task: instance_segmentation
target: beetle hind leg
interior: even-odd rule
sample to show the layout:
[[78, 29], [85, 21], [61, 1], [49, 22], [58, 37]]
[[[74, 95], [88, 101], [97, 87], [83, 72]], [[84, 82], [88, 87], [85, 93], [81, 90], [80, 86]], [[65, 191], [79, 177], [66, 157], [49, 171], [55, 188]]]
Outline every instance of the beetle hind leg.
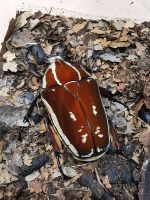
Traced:
[[60, 171], [64, 178], [64, 179], [68, 179], [71, 177], [68, 177], [68, 176], [64, 174], [61, 163], [60, 162], [61, 153], [58, 146], [54, 136], [50, 119], [48, 118], [49, 117], [45, 118], [45, 125], [48, 133], [50, 137], [51, 145], [52, 143], [54, 153], [57, 160], [57, 164]]

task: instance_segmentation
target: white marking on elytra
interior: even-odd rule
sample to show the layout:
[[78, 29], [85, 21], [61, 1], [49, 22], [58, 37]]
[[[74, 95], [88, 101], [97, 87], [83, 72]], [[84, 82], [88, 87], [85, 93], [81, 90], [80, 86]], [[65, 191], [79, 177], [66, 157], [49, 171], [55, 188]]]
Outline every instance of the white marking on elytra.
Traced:
[[98, 134], [98, 137], [103, 138], [103, 134]]
[[97, 115], [96, 106], [93, 105], [92, 107], [93, 111], [93, 114], [96, 115]]
[[72, 152], [75, 156], [79, 156], [79, 155], [76, 149], [70, 142], [64, 133], [63, 134], [62, 128], [61, 128], [56, 115], [55, 114], [53, 110], [47, 101], [42, 97], [41, 98], [43, 102], [47, 108], [50, 115], [54, 124], [54, 126], [55, 126], [58, 133], [64, 141], [68, 147]]
[[94, 151], [92, 148], [90, 153], [86, 155], [82, 155], [81, 157], [91, 157]]
[[84, 127], [85, 126], [81, 126], [81, 129], [78, 130], [78, 132], [82, 132], [82, 131]]
[[51, 89], [51, 91], [55, 92], [55, 89]]
[[104, 150], [104, 149], [97, 148], [97, 152], [100, 152]]
[[88, 81], [90, 84], [91, 79], [87, 79], [87, 83]]
[[77, 120], [75, 116], [71, 111], [70, 113], [69, 111], [70, 117], [73, 121], [76, 121]]
[[100, 127], [97, 127], [95, 133], [96, 134], [100, 133]]
[[82, 143], [86, 143], [88, 134], [85, 133], [84, 135], [81, 135], [82, 139]]

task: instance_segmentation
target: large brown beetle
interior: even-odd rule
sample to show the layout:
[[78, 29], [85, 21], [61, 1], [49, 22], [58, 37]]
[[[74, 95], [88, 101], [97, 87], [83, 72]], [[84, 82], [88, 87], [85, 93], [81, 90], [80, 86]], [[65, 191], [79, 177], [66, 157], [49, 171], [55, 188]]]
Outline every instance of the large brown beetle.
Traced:
[[32, 72], [35, 77], [41, 78], [41, 75], [34, 69], [33, 64], [29, 62], [28, 57], [28, 53], [32, 52], [38, 64], [42, 64], [47, 63], [48, 67], [42, 79], [42, 89], [31, 105], [26, 116], [25, 117], [24, 121], [28, 121], [30, 117], [35, 105], [38, 98], [41, 97], [42, 101], [46, 107], [48, 112], [48, 116], [46, 118], [46, 125], [47, 129], [51, 136], [54, 152], [57, 158], [59, 168], [64, 177], [66, 177], [63, 171], [59, 161], [60, 157], [60, 152], [53, 133], [56, 132], [59, 136], [63, 142], [68, 148], [76, 159], [82, 161], [94, 161], [98, 159], [108, 150], [110, 143], [110, 134], [112, 134], [114, 140], [116, 145], [117, 149], [120, 147], [115, 134], [115, 130], [113, 124], [108, 118], [105, 111], [103, 104], [101, 100], [101, 96], [98, 85], [95, 79], [92, 78], [91, 75], [82, 68], [72, 65], [60, 58], [55, 58], [53, 62], [49, 61], [49, 57], [45, 54], [43, 50], [39, 44], [28, 45], [28, 47], [26, 50], [25, 57], [26, 63]]

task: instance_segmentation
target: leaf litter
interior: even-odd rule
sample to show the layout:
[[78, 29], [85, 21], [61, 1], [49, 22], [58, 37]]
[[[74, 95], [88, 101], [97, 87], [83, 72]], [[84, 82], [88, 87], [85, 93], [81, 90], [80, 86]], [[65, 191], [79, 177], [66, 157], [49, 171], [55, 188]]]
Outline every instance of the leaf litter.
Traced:
[[[10, 134], [5, 134], [1, 141], [7, 145], [2, 145], [4, 149], [0, 158], [0, 162], [1, 176], [0, 183], [4, 185], [18, 178], [13, 175], [13, 173], [20, 175], [17, 170], [11, 173], [9, 160], [13, 159], [18, 163], [13, 162], [14, 167], [32, 166], [32, 161], [36, 156], [45, 153], [50, 156], [50, 161], [40, 169], [33, 172], [24, 178], [28, 183], [29, 190], [23, 188], [22, 197], [26, 199], [26, 192], [31, 199], [44, 199], [48, 196], [51, 197], [54, 195], [56, 199], [60, 199], [60, 194], [67, 199], [70, 194], [64, 192], [71, 189], [77, 194], [76, 190], [80, 189], [80, 194], [77, 199], [85, 193], [85, 189], [80, 186], [78, 179], [86, 173], [93, 173], [93, 166], [87, 170], [82, 164], [78, 166], [66, 148], [61, 149], [62, 153], [61, 162], [67, 170], [72, 178], [71, 181], [66, 182], [62, 177], [58, 169], [56, 159], [53, 153], [52, 146], [47, 137], [44, 123], [41, 119], [37, 125], [33, 119], [32, 125], [23, 133], [23, 138], [21, 142], [17, 140], [18, 127], [28, 125], [23, 124], [23, 117], [32, 100], [27, 99], [26, 92], [35, 96], [40, 87], [40, 83], [29, 71], [26, 67], [20, 72], [21, 62], [25, 66], [24, 58], [22, 52], [22, 48], [28, 44], [38, 42], [43, 46], [45, 53], [50, 54], [62, 54], [66, 50], [62, 48], [62, 44], [67, 48], [67, 61], [71, 63], [77, 62], [79, 65], [92, 72], [99, 84], [116, 95], [116, 99], [130, 106], [132, 103], [135, 107], [131, 107], [129, 112], [122, 104], [114, 103], [106, 98], [102, 98], [106, 111], [116, 127], [121, 144], [129, 145], [131, 142], [131, 148], [135, 151], [129, 155], [141, 165], [149, 150], [149, 125], [143, 121], [137, 116], [140, 109], [144, 102], [148, 107], [149, 86], [149, 76], [147, 73], [149, 65], [149, 38], [148, 36], [149, 28], [146, 23], [138, 25], [132, 21], [125, 21], [121, 20], [113, 21], [107, 21], [103, 20], [95, 21], [86, 20], [47, 15], [42, 14], [39, 12], [32, 15], [30, 12], [25, 12], [18, 15], [15, 30], [7, 42], [5, 53], [3, 55], [3, 72], [1, 77], [0, 86], [1, 98], [0, 96], [1, 113], [0, 122], [11, 128]], [[112, 184], [111, 180], [117, 178], [113, 166], [117, 161], [116, 156], [111, 157], [113, 163], [109, 164], [110, 157], [106, 155], [95, 163], [98, 169], [98, 174], [106, 188], [119, 200], [124, 199], [130, 199], [138, 193], [138, 187], [127, 174], [123, 176], [127, 178], [130, 190], [124, 182], [126, 180], [121, 180], [119, 184]], [[140, 106], [136, 106], [139, 93], [141, 93], [144, 97]], [[125, 168], [131, 165], [128, 161], [126, 165], [120, 161], [118, 165]], [[15, 145], [8, 152], [8, 146], [15, 140]], [[34, 110], [33, 115], [39, 110], [40, 102]], [[109, 170], [105, 171], [106, 163], [108, 163]], [[91, 196], [96, 194], [91, 190]], [[39, 66], [42, 73], [44, 69]], [[9, 193], [10, 197], [14, 193]], [[121, 174], [126, 172], [117, 172]], [[0, 193], [2, 197], [4, 193]], [[59, 146], [62, 146], [60, 142]]]

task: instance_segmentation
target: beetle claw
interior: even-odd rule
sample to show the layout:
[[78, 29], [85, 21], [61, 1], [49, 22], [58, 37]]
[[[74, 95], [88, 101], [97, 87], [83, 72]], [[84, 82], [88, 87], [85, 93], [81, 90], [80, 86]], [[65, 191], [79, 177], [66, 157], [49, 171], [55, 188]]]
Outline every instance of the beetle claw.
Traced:
[[29, 116], [28, 114], [24, 117], [23, 121], [24, 123], [28, 122], [29, 123], [30, 114]]

